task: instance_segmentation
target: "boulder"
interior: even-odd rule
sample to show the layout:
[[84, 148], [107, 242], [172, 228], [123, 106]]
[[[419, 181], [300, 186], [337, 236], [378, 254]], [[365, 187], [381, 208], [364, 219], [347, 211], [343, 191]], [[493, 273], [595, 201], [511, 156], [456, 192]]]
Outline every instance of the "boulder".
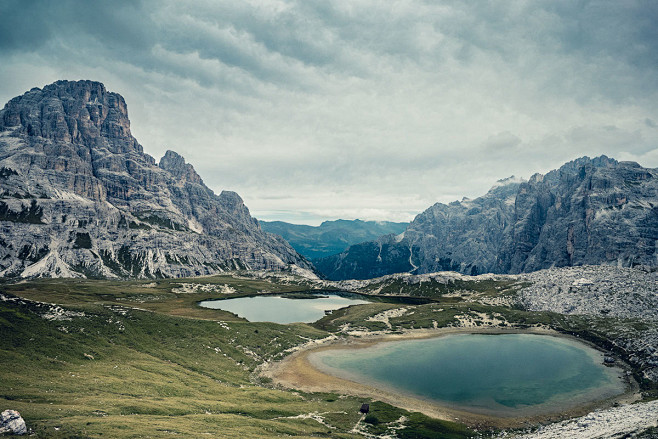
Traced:
[[4, 410], [0, 415], [0, 434], [11, 434], [22, 435], [27, 433], [27, 429], [26, 424], [24, 420], [21, 416], [19, 412], [14, 410]]

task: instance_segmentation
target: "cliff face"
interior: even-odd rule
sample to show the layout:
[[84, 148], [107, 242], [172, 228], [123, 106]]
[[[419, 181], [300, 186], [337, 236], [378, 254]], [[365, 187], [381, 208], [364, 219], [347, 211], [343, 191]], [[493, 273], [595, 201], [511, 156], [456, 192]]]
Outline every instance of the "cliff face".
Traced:
[[520, 187], [516, 198], [514, 223], [495, 269], [500, 272], [528, 272], [552, 266], [567, 266], [597, 264], [609, 264], [621, 266], [645, 265], [658, 266], [658, 170], [644, 168], [633, 162], [619, 162], [602, 156], [594, 159], [581, 158], [543, 176], [538, 174]]
[[438, 203], [417, 216], [401, 237], [387, 236], [374, 241], [353, 246], [341, 254], [316, 261], [317, 269], [331, 279], [365, 278], [406, 271], [418, 274], [451, 269], [465, 274], [529, 272], [545, 268], [591, 264], [607, 264], [621, 266], [645, 265], [658, 266], [658, 170], [644, 168], [633, 162], [621, 162], [602, 156], [594, 159], [583, 158], [570, 162], [546, 175], [536, 174], [527, 182], [502, 180], [484, 196], [447, 205]]
[[143, 277], [200, 275], [215, 273], [227, 268], [282, 269], [293, 263], [308, 269], [310, 265], [279, 237], [263, 232], [237, 193], [224, 191], [218, 196], [207, 187], [191, 165], [173, 151], [168, 151], [158, 164], [142, 148], [131, 134], [126, 104], [120, 95], [106, 91], [102, 83], [87, 81], [59, 81], [41, 89], [34, 89], [10, 101], [0, 113], [0, 276], [132, 276]]

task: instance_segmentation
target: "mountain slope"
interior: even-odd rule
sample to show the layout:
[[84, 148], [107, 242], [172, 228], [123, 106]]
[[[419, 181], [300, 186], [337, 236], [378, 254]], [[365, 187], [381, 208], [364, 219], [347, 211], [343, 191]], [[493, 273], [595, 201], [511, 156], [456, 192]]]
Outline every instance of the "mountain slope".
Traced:
[[36, 88], [10, 101], [0, 113], [0, 276], [30, 276], [173, 277], [209, 274], [228, 268], [284, 268], [291, 263], [309, 269], [309, 264], [279, 237], [263, 232], [238, 195], [226, 190], [217, 196], [206, 186], [190, 164], [173, 151], [168, 151], [158, 164], [143, 149], [131, 134], [126, 103], [120, 95], [106, 91], [102, 83], [88, 81], [60, 81], [40, 89]]
[[319, 226], [298, 225], [279, 221], [259, 221], [261, 228], [265, 231], [282, 236], [297, 252], [310, 259], [314, 259], [328, 256], [339, 253], [346, 249], [351, 245], [375, 239], [385, 234], [401, 234], [406, 228], [409, 223], [400, 223], [384, 221], [364, 221], [358, 220], [345, 220], [325, 221]]
[[503, 179], [485, 195], [476, 199], [446, 204], [438, 203], [417, 216], [400, 238], [389, 236], [353, 246], [341, 254], [315, 261], [316, 268], [330, 279], [369, 278], [397, 272], [412, 272], [416, 274], [447, 270], [470, 274], [489, 272], [500, 273], [530, 272], [544, 268], [590, 264], [608, 264], [622, 266], [645, 265], [658, 266], [658, 170], [644, 168], [634, 162], [621, 162], [602, 156], [594, 159], [582, 157], [544, 175], [534, 174], [527, 183]]

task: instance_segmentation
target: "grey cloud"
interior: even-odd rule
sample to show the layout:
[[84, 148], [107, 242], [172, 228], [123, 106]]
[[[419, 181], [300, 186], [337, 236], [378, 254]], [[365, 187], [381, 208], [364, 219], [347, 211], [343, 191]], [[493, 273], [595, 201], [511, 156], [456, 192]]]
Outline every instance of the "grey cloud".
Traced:
[[32, 50], [42, 46], [51, 37], [52, 33], [45, 18], [37, 8], [35, 13], [31, 15], [25, 13], [25, 9], [31, 9], [39, 2], [32, 1], [12, 0], [8, 0], [0, 4], [0, 53], [6, 53], [16, 51]]
[[603, 54], [642, 67], [655, 68], [658, 64], [658, 27], [658, 3], [644, 0], [631, 0], [622, 2], [597, 1], [561, 2], [549, 2], [546, 8], [562, 17], [572, 17], [565, 22], [564, 31], [559, 34], [561, 45], [565, 48], [576, 52], [580, 55], [590, 58]]
[[65, 0], [58, 2], [43, 0], [9, 0], [0, 5], [0, 27], [1, 31], [0, 48], [10, 51], [20, 51], [36, 49], [48, 42], [50, 38], [60, 39], [64, 37], [85, 45], [88, 37], [97, 38], [109, 46], [119, 50], [128, 45], [134, 48], [139, 46], [152, 27], [145, 10], [141, 7], [141, 3], [124, 0], [109, 2], [89, 2], [81, 0]]
[[296, 7], [287, 8], [282, 11], [277, 11], [272, 8], [254, 8], [245, 3], [234, 3], [217, 6], [213, 4], [197, 4], [193, 6], [195, 17], [204, 19], [219, 27], [226, 26], [227, 22], [240, 31], [247, 32], [257, 42], [263, 45], [268, 51], [279, 54], [285, 57], [299, 60], [305, 64], [321, 66], [332, 64], [336, 59], [336, 54], [331, 43], [333, 33], [316, 14], [308, 15], [304, 13], [308, 8], [309, 2], [303, 2]]
[[[479, 54], [496, 55], [503, 63], [528, 68], [521, 60], [533, 57], [551, 59], [562, 54], [576, 57], [595, 65], [609, 58], [616, 60], [618, 73], [594, 69], [577, 71], [566, 81], [563, 72], [548, 75], [543, 82], [558, 92], [577, 94], [584, 81], [590, 81], [589, 87], [607, 87], [597, 95], [621, 97], [640, 93], [640, 89], [624, 81], [632, 67], [655, 87], [657, 79], [646, 71], [658, 62], [657, 28], [658, 6], [655, 2], [530, 2], [475, 3], [451, 2], [415, 4], [403, 3], [384, 7], [377, 3], [343, 3], [291, 1], [279, 10], [265, 7], [256, 8], [240, 2], [199, 3], [149, 2], [87, 2], [80, 0], [67, 0], [56, 5], [48, 1], [34, 2], [28, 8], [10, 1], [3, 12], [3, 48], [12, 50], [33, 49], [54, 37], [71, 46], [86, 45], [86, 38], [93, 38], [103, 47], [98, 56], [119, 57], [142, 68], [194, 79], [207, 87], [224, 85], [222, 78], [207, 77], [198, 66], [191, 65], [187, 73], [152, 51], [156, 45], [179, 55], [197, 54], [201, 59], [214, 60], [229, 67], [237, 67], [257, 79], [292, 87], [308, 81], [312, 75], [300, 70], [295, 64], [318, 67], [328, 73], [366, 77], [377, 74], [377, 57], [388, 57], [442, 70], [452, 61], [468, 65], [479, 61]], [[314, 79], [309, 85], [318, 85]]]
[[645, 166], [658, 166], [656, 122], [658, 90], [655, 1], [530, 1], [480, 2], [413, 0], [398, 2], [332, 2], [309, 0], [232, 2], [144, 0], [139, 2], [7, 1], [0, 3], [1, 96], [6, 100], [30, 88], [60, 79], [98, 79], [127, 98], [134, 134], [149, 153], [157, 157], [168, 147], [180, 151], [214, 189], [236, 189], [254, 211], [346, 212], [391, 215], [483, 193], [499, 178], [513, 174], [527, 177], [584, 154], [639, 157]]
[[522, 140], [517, 136], [508, 131], [505, 131], [494, 135], [489, 137], [485, 143], [484, 142], [483, 147], [486, 151], [497, 152], [507, 152], [521, 144]]

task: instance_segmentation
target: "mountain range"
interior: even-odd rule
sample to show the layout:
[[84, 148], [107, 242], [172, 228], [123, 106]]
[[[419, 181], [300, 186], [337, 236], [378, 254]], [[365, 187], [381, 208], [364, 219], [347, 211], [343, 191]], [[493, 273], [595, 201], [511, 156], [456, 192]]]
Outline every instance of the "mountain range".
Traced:
[[278, 221], [271, 222], [259, 220], [262, 229], [267, 232], [274, 233], [283, 237], [294, 249], [307, 258], [313, 260], [339, 253], [345, 250], [351, 245], [376, 239], [382, 235], [393, 234], [400, 234], [405, 230], [409, 223], [381, 221], [364, 221], [358, 220], [344, 220], [324, 221], [319, 226], [301, 225]]
[[102, 83], [90, 81], [58, 81], [41, 89], [35, 88], [8, 102], [0, 112], [0, 277], [175, 277], [205, 275], [234, 269], [317, 270], [330, 280], [362, 279], [402, 272], [418, 274], [449, 270], [467, 274], [528, 272], [551, 267], [605, 264], [619, 266], [658, 266], [658, 170], [602, 156], [594, 158], [582, 157], [544, 175], [535, 173], [528, 181], [512, 178], [501, 180], [482, 197], [433, 205], [408, 224], [353, 221], [329, 221], [318, 227], [263, 222], [262, 227], [235, 192], [214, 193], [182, 156], [170, 150], [158, 161], [146, 153], [131, 133], [126, 103], [121, 95], [107, 91]]
[[148, 154], [131, 134], [126, 103], [121, 95], [107, 91], [102, 83], [90, 81], [58, 81], [41, 89], [35, 88], [8, 102], [0, 112], [0, 276], [99, 277], [175, 277], [211, 274], [234, 268], [269, 269], [286, 269], [293, 265], [307, 269], [312, 266], [279, 236], [264, 232], [236, 192], [223, 191], [218, 195], [206, 186], [193, 167], [174, 151], [169, 151], [157, 162]]
[[639, 265], [658, 266], [658, 169], [645, 168], [634, 162], [620, 162], [604, 156], [594, 158], [582, 157], [544, 175], [535, 173], [527, 182], [513, 178], [501, 180], [484, 195], [475, 199], [465, 199], [447, 204], [437, 203], [418, 215], [401, 235], [387, 235], [371, 241], [354, 245], [339, 254], [314, 261], [316, 268], [330, 280], [364, 279], [401, 272], [418, 274], [449, 270], [467, 274], [529, 272], [546, 268], [595, 264], [605, 264], [625, 267]]

